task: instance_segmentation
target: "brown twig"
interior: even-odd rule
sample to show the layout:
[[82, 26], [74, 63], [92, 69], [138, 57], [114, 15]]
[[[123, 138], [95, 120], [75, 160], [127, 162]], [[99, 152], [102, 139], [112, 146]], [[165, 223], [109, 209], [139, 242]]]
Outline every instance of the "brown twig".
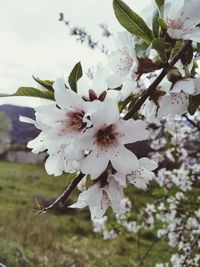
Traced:
[[83, 178], [86, 175], [82, 173], [80, 173], [77, 177], [76, 176], [65, 190], [53, 203], [46, 207], [45, 207], [38, 211], [43, 214], [45, 213], [49, 210], [53, 209], [58, 203], [64, 203], [68, 197], [71, 193], [76, 187]]
[[192, 126], [194, 126], [199, 132], [200, 130], [200, 126], [189, 118], [185, 113], [183, 116]]
[[191, 44], [191, 41], [186, 41], [183, 46], [180, 50], [173, 58], [169, 63], [165, 64], [165, 65], [160, 74], [153, 82], [141, 97], [136, 103], [130, 111], [124, 116], [124, 120], [128, 120], [129, 119], [140, 109], [143, 104], [147, 99], [150, 96], [160, 83], [167, 74], [170, 69], [174, 66], [185, 52], [190, 44]]

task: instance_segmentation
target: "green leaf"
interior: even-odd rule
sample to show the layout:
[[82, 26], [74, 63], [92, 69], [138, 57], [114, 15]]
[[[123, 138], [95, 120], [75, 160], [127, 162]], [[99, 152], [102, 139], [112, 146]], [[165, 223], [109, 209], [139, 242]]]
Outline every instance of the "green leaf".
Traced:
[[200, 43], [197, 43], [197, 53], [200, 54]]
[[113, 2], [113, 6], [116, 17], [121, 25], [131, 33], [138, 37], [139, 38], [143, 39], [147, 44], [150, 44], [153, 39], [153, 34], [151, 30], [147, 25], [143, 19], [136, 13], [132, 10], [121, 0], [114, 0]]
[[194, 115], [200, 105], [200, 94], [196, 95], [190, 95], [189, 98], [189, 103], [188, 112], [191, 114], [189, 115]]
[[196, 69], [197, 70], [199, 66], [198, 65], [196, 61], [194, 59], [193, 61], [193, 65], [191, 71], [191, 76], [193, 79], [196, 75], [197, 73]]
[[159, 19], [159, 11], [157, 10], [155, 10], [153, 17], [152, 25], [153, 33], [154, 37], [157, 38], [159, 37], [159, 30], [160, 26], [158, 21]]
[[135, 44], [135, 48], [136, 54], [138, 58], [142, 58], [147, 57], [147, 53], [149, 45], [148, 45], [144, 42], [142, 41], [141, 43], [137, 43]]
[[54, 96], [53, 92], [47, 91], [41, 91], [35, 88], [31, 87], [21, 87], [13, 94], [8, 96], [22, 96], [35, 97], [47, 99], [54, 100]]
[[173, 49], [172, 50], [170, 58], [172, 59], [175, 55], [179, 52], [183, 45], [183, 41], [182, 40], [178, 40], [175, 45]]
[[160, 11], [164, 5], [165, 1], [166, 0], [155, 0], [156, 3], [159, 9]]
[[158, 22], [163, 31], [167, 31], [167, 25], [165, 21], [161, 18], [160, 19], [159, 17]]
[[54, 91], [53, 89], [53, 85], [54, 81], [46, 80], [42, 80], [33, 76], [33, 79], [39, 84], [46, 88], [47, 90]]
[[82, 76], [83, 75], [81, 63], [79, 61], [74, 67], [71, 72], [68, 78], [68, 81], [72, 90], [76, 92], [77, 92], [77, 82]]
[[164, 41], [164, 39], [160, 38], [156, 38], [158, 39], [154, 39], [152, 43], [152, 48], [156, 50], [159, 54], [162, 60], [165, 61], [166, 61], [167, 57], [166, 53], [168, 52], [170, 48], [170, 44]]

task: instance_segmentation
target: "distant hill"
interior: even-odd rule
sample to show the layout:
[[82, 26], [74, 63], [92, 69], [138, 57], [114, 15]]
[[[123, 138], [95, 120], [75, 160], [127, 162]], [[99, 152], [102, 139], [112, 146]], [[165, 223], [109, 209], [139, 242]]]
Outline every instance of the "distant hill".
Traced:
[[23, 123], [19, 121], [19, 117], [20, 115], [29, 117], [33, 119], [35, 118], [34, 111], [34, 109], [25, 107], [21, 107], [12, 105], [0, 105], [0, 112], [4, 112], [10, 119], [12, 123], [13, 128], [11, 132], [11, 139], [13, 143], [21, 144], [25, 144], [29, 141], [33, 139], [38, 135], [39, 131], [31, 124]]

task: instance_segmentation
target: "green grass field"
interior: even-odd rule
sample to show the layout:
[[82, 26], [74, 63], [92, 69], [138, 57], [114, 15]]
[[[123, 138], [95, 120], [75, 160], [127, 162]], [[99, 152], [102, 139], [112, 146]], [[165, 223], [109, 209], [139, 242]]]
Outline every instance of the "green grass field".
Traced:
[[[55, 199], [58, 195], [66, 186], [67, 181], [65, 176], [58, 177], [48, 176], [42, 167], [38, 166], [14, 163], [0, 162], [0, 262], [4, 263], [7, 267], [79, 267], [121, 267], [138, 266], [138, 249], [143, 253], [156, 237], [151, 233], [147, 233], [143, 238], [139, 249], [136, 236], [132, 234], [126, 234], [115, 240], [104, 241], [99, 235], [93, 233], [88, 209], [78, 210], [73, 214], [56, 214], [52, 212], [42, 215], [36, 213], [36, 205], [35, 198]], [[148, 257], [145, 264], [139, 266], [149, 267], [153, 267], [158, 260], [166, 262], [169, 256], [169, 250], [166, 243], [162, 242], [157, 244]], [[152, 199], [151, 192], [144, 192], [132, 189], [130, 193], [133, 201], [133, 208], [137, 210], [146, 202]], [[70, 198], [72, 202], [76, 200], [77, 192]]]

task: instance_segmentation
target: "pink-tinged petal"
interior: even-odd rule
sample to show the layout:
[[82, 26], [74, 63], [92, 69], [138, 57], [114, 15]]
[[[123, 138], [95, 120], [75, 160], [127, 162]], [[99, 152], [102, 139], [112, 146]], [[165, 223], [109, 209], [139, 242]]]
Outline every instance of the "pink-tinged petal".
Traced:
[[80, 166], [82, 173], [91, 175], [91, 179], [97, 179], [105, 170], [108, 165], [109, 159], [107, 158], [105, 153], [100, 152], [96, 150], [95, 150], [91, 152], [80, 162]]
[[145, 157], [139, 159], [139, 163], [140, 167], [142, 167], [150, 171], [155, 170], [158, 166], [157, 162], [156, 162], [153, 160], [151, 160]]
[[167, 31], [167, 32], [172, 39], [182, 39], [183, 37], [183, 30], [181, 29], [182, 30], [178, 29], [173, 29], [169, 28]]
[[98, 110], [90, 115], [92, 121], [94, 126], [96, 127], [100, 127], [104, 125], [106, 126], [116, 123], [116, 122], [119, 118], [119, 113], [118, 106], [116, 102], [109, 100], [107, 100], [103, 102], [95, 101], [98, 106]]
[[172, 92], [176, 93], [180, 93], [182, 91], [189, 94], [193, 94], [194, 92], [194, 79], [187, 79], [185, 80], [181, 80], [176, 82], [173, 87], [171, 91]]
[[84, 75], [78, 80], [77, 85], [77, 90], [78, 96], [79, 94], [82, 98], [82, 96], [89, 97], [89, 89], [92, 89], [91, 86], [89, 79]]
[[116, 132], [120, 133], [119, 134], [117, 137], [118, 141], [122, 144], [127, 144], [132, 143], [143, 140], [147, 139], [149, 135], [149, 133], [146, 129], [146, 124], [144, 121], [140, 120], [136, 120], [130, 119], [127, 121], [121, 119], [117, 122], [116, 127]]
[[56, 102], [58, 105], [60, 107], [64, 109], [82, 109], [83, 101], [81, 97], [72, 90], [65, 87], [65, 83], [64, 79], [60, 78], [56, 80], [53, 85], [54, 90], [54, 94]]
[[121, 173], [126, 175], [126, 174], [130, 173], [134, 170], [138, 169], [139, 165], [139, 162], [136, 156], [130, 151], [123, 146], [117, 146], [116, 148], [111, 151], [110, 152], [110, 160], [115, 170]]
[[106, 77], [107, 79], [107, 74], [108, 70], [107, 72], [105, 65], [104, 67], [103, 64], [98, 64], [96, 70], [95, 75], [94, 73], [94, 77], [92, 81], [92, 86], [91, 90], [92, 88], [96, 93], [98, 97], [103, 91], [107, 91], [108, 86], [107, 84]]

